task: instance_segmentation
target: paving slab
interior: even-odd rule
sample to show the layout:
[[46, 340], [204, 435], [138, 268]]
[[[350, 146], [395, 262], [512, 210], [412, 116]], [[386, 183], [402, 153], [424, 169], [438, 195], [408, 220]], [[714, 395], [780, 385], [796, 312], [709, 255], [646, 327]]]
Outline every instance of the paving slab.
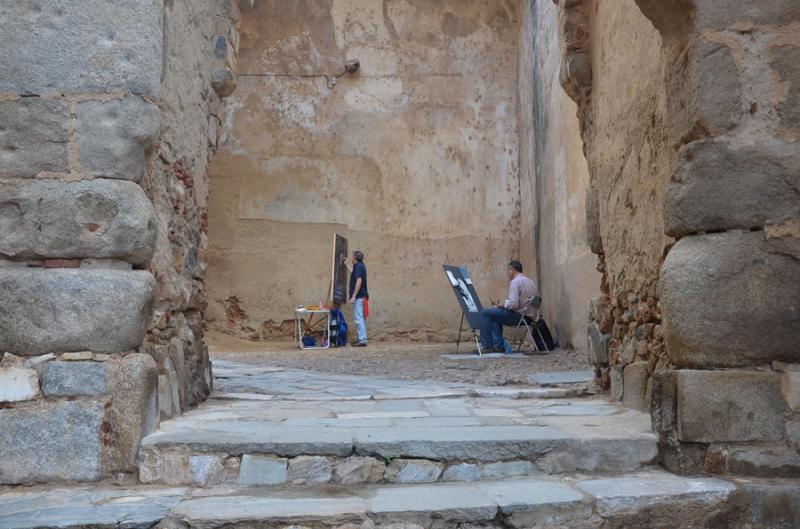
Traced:
[[536, 458], [551, 450], [561, 442], [568, 439], [566, 435], [553, 428], [544, 426], [456, 426], [444, 428], [380, 428], [356, 432], [355, 443], [356, 452], [360, 455], [379, 455], [385, 458], [407, 457], [440, 460], [450, 460], [499, 461], [513, 459]]
[[464, 522], [492, 521], [496, 516], [498, 509], [497, 503], [478, 488], [469, 484], [438, 484], [436, 485], [397, 486], [377, 489], [369, 500], [369, 515], [377, 522], [419, 521], [433, 517], [447, 521]]
[[470, 360], [493, 359], [498, 359], [498, 358], [523, 360], [527, 358], [525, 354], [517, 353], [508, 354], [502, 353], [488, 353], [481, 355], [474, 353], [455, 353], [453, 354], [442, 354], [441, 356], [449, 360]]
[[247, 400], [268, 401], [273, 399], [275, 395], [266, 395], [258, 393], [227, 392], [227, 393], [216, 392], [211, 394], [210, 398], [215, 399]]
[[514, 399], [558, 399], [578, 396], [579, 392], [575, 389], [555, 388], [481, 388], [472, 390], [471, 394], [475, 396], [492, 398], [497, 397], [502, 397]]
[[551, 481], [546, 487], [542, 485], [546, 482], [531, 480], [513, 480], [507, 481], [477, 483], [476, 487], [482, 492], [495, 501], [504, 513], [511, 513], [531, 510], [537, 506], [544, 504], [563, 504], [567, 506], [582, 505], [586, 503], [583, 495], [566, 484]]
[[[285, 490], [222, 487], [208, 490], [183, 488], [138, 487], [130, 488], [79, 487], [0, 493], [0, 529], [32, 529], [36, 528], [83, 529], [87, 527], [150, 528], [163, 519], [183, 520], [191, 528], [215, 529], [225, 527], [266, 527], [320, 522], [325, 525], [388, 523], [416, 523], [427, 527], [434, 521], [480, 524], [504, 519], [505, 525], [519, 528], [544, 525], [581, 526], [593, 511], [608, 519], [632, 513], [647, 517], [654, 505], [669, 505], [676, 509], [675, 527], [695, 523], [695, 517], [713, 515], [736, 488], [733, 483], [716, 479], [683, 478], [662, 472], [650, 472], [596, 479], [574, 478], [555, 479], [546, 477], [470, 483], [446, 483], [415, 485], [349, 486]], [[692, 504], [692, 511], [680, 518], [683, 502]]]
[[673, 503], [683, 500], [690, 500], [708, 503], [725, 500], [736, 490], [735, 485], [725, 480], [710, 478], [684, 478], [661, 472], [654, 472], [630, 476], [605, 478], [581, 481], [576, 484], [579, 489], [596, 498], [597, 510], [601, 515], [609, 515], [623, 511], [640, 509], [666, 503]]
[[173, 509], [173, 513], [191, 525], [200, 525], [204, 528], [220, 527], [239, 522], [267, 521], [298, 522], [321, 520], [328, 522], [339, 520], [345, 521], [366, 514], [367, 504], [364, 499], [354, 496], [333, 497], [318, 494], [305, 497], [282, 497], [278, 496], [264, 497], [252, 496], [210, 497], [187, 500]]
[[189, 492], [189, 489], [154, 489], [136, 488], [128, 490], [102, 490], [86, 487], [45, 490], [37, 492], [15, 492], [0, 494], [0, 529], [25, 529], [82, 527], [86, 526], [119, 527], [134, 529], [150, 527], [167, 516], [172, 508], [176, 507]]
[[558, 386], [572, 384], [588, 384], [594, 381], [594, 370], [589, 369], [582, 371], [556, 371], [548, 373], [531, 373], [528, 377], [528, 382], [541, 386]]
[[430, 413], [424, 411], [412, 410], [407, 411], [391, 411], [367, 413], [341, 413], [337, 414], [337, 419], [365, 419], [388, 418], [413, 418], [430, 417]]
[[179, 447], [199, 451], [221, 452], [233, 455], [239, 455], [249, 453], [274, 454], [282, 456], [295, 456], [307, 454], [339, 456], [344, 457], [352, 454], [353, 448], [353, 433], [347, 429], [324, 428], [284, 427], [277, 425], [267, 425], [255, 422], [233, 421], [220, 421], [211, 427], [205, 424], [199, 425], [186, 425], [181, 428], [157, 432], [145, 438], [141, 444], [143, 450], [159, 447]]

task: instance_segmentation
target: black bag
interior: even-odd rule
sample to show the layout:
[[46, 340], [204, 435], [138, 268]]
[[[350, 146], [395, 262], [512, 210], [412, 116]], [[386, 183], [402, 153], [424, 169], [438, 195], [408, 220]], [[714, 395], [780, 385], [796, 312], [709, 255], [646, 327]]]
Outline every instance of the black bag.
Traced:
[[535, 324], [535, 328], [532, 328], [532, 334], [538, 350], [543, 351], [551, 351], [556, 349], [559, 345], [554, 339], [544, 319], [545, 318], [539, 318]]

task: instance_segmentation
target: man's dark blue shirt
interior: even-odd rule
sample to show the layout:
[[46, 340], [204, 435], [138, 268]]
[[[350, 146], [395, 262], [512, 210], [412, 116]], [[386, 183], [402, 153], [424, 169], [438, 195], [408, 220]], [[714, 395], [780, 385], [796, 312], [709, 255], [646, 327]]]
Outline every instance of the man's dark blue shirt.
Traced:
[[[351, 297], [355, 295], [357, 299], [368, 297], [367, 276], [367, 270], [366, 265], [362, 262], [356, 262], [350, 277], [350, 283], [349, 288]], [[362, 278], [362, 283], [359, 291], [356, 296], [354, 292], [357, 278]]]

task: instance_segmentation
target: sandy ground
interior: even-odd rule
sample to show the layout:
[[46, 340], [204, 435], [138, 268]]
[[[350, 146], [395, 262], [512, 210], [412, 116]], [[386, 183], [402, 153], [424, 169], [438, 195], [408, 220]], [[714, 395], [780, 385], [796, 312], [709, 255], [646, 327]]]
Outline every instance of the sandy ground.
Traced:
[[[539, 372], [568, 371], [590, 369], [584, 352], [560, 350], [548, 354], [511, 358], [474, 358], [454, 360], [442, 357], [442, 353], [456, 353], [456, 344], [384, 343], [375, 341], [365, 348], [348, 347], [323, 350], [301, 350], [292, 342], [253, 342], [210, 331], [206, 336], [212, 359], [223, 359], [257, 364], [340, 374], [362, 375], [407, 380], [430, 380], [488, 385], [528, 385], [528, 374]], [[474, 352], [474, 346], [462, 344], [461, 353]]]

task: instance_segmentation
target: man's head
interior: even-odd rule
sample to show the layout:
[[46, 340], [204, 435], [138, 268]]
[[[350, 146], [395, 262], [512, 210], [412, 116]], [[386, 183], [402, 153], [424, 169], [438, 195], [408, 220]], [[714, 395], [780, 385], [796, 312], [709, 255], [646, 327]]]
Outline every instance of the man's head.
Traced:
[[363, 252], [358, 250], [353, 253], [353, 262], [356, 263], [363, 262], [364, 256]]
[[507, 269], [507, 274], [510, 281], [512, 279], [523, 272], [523, 267], [521, 262], [515, 260], [510, 262]]

